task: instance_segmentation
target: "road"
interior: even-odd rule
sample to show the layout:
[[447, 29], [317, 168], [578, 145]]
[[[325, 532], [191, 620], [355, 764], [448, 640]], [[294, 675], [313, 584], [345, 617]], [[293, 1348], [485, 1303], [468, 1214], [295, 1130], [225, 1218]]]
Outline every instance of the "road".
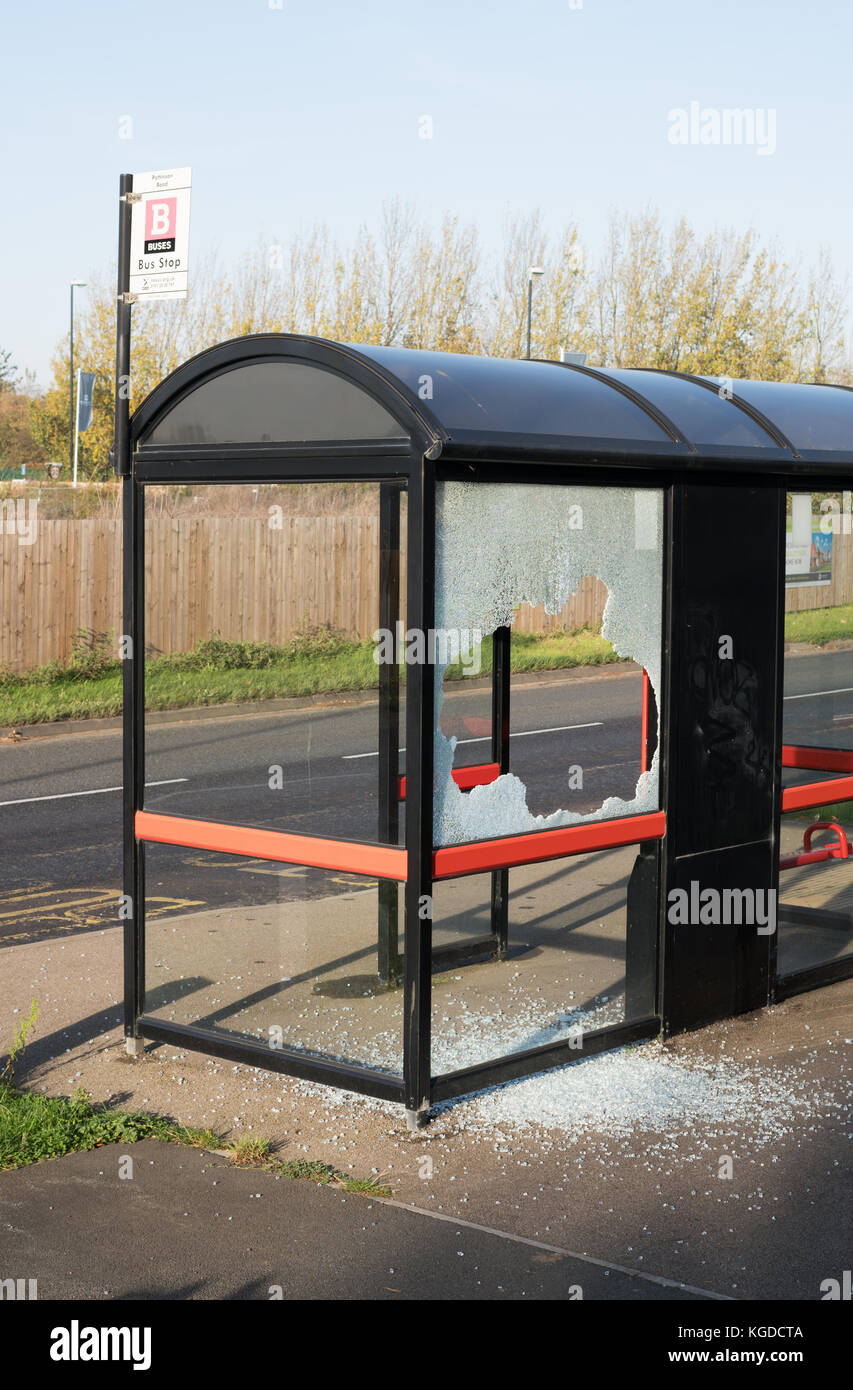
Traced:
[[[152, 722], [148, 732], [146, 807], [151, 810], [356, 839], [376, 838], [377, 712], [375, 702], [195, 716], [175, 722]], [[0, 745], [0, 946], [114, 925], [121, 882], [121, 731], [97, 729]], [[589, 673], [557, 673], [532, 683], [513, 683], [511, 767], [527, 784], [529, 809], [540, 814], [560, 807], [588, 811], [613, 794], [631, 798], [640, 768], [640, 674], [622, 666]], [[217, 906], [342, 891], [364, 880], [295, 867], [270, 873], [270, 865], [157, 845], [146, 852], [149, 913], [176, 913], [190, 906]], [[789, 658], [786, 667], [785, 740], [843, 746], [853, 745], [853, 653], [846, 650]], [[489, 691], [458, 688], [448, 692], [441, 726], [458, 740], [456, 766], [489, 760]]]

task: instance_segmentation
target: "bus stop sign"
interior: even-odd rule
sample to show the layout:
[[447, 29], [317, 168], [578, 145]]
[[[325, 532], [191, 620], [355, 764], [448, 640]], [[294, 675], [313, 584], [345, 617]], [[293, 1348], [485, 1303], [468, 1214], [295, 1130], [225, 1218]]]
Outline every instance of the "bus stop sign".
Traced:
[[191, 181], [191, 168], [135, 174], [133, 180], [129, 291], [137, 300], [186, 299], [188, 284], [188, 255]]

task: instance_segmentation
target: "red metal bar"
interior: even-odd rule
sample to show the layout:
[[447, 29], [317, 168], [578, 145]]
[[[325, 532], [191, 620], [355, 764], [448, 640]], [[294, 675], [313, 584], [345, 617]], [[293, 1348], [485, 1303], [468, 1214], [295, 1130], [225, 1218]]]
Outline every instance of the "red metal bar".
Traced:
[[833, 802], [853, 799], [853, 776], [783, 788], [782, 793], [782, 808], [783, 812], [809, 808]]
[[176, 817], [152, 812], [136, 811], [135, 830], [137, 839], [260, 858], [326, 869], [342, 870], [366, 876], [405, 881], [407, 876], [407, 855], [404, 849], [388, 846], [363, 845], [257, 828]]
[[[360, 844], [140, 811], [135, 816], [135, 836], [142, 841], [180, 845], [199, 849], [350, 872], [367, 876], [406, 881], [407, 853], [402, 848]], [[664, 811], [445, 848], [433, 852], [433, 878], [444, 879], [566, 857], [591, 850], [610, 848], [662, 837], [666, 827]]]
[[[486, 785], [496, 780], [500, 773], [500, 767], [498, 763], [492, 763], [454, 769], [451, 774], [454, 781], [461, 790], [467, 790], [478, 785]], [[402, 776], [399, 780], [399, 798], [402, 802], [406, 797], [406, 778]]]
[[[849, 857], [850, 847], [845, 830], [836, 822], [816, 822], [809, 826], [804, 833], [803, 850], [780, 858], [780, 871], [813, 863], [823, 862], [831, 858], [844, 859]], [[819, 830], [833, 830], [836, 834], [836, 843], [811, 850], [812, 835]]]
[[783, 871], [813, 863], [824, 862], [831, 858], [837, 857], [829, 846], [807, 853], [796, 853], [780, 857], [779, 868]]
[[782, 745], [782, 766], [831, 772], [853, 772], [853, 751], [838, 749], [805, 747], [793, 745]]
[[849, 845], [846, 833], [837, 821], [827, 822], [822, 821], [811, 824], [804, 833], [804, 852], [811, 852], [811, 844], [814, 833], [819, 830], [832, 830], [836, 833], [837, 844], [824, 847], [830, 849], [834, 857], [845, 858], [849, 857]]
[[641, 713], [641, 773], [648, 771], [648, 722], [649, 692], [649, 679], [647, 671], [643, 667], [642, 676]]
[[433, 878], [439, 880], [566, 857], [587, 851], [625, 845], [663, 837], [666, 827], [666, 818], [663, 810], [637, 816], [570, 826], [552, 830], [437, 849], [433, 857]]

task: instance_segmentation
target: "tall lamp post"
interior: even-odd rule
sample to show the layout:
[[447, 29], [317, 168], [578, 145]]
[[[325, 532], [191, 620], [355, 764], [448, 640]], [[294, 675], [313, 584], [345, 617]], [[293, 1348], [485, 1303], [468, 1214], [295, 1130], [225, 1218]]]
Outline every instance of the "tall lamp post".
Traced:
[[531, 357], [532, 302], [533, 288], [534, 281], [540, 278], [544, 273], [544, 268], [535, 266], [529, 268], [528, 275], [527, 320], [527, 344], [526, 357], [529, 361]]
[[70, 356], [69, 379], [69, 470], [73, 473], [74, 453], [74, 311], [74, 291], [76, 287], [85, 287], [86, 283], [80, 280], [71, 280], [70, 285]]

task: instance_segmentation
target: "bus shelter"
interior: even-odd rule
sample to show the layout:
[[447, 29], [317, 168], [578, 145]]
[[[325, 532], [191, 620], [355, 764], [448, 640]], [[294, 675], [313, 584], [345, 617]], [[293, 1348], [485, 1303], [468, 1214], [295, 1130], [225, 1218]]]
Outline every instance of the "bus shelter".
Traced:
[[[841, 623], [853, 594], [853, 393], [843, 387], [723, 380], [655, 370], [619, 370], [338, 343], [272, 333], [225, 342], [180, 366], [134, 412], [124, 493], [125, 1029], [129, 1051], [160, 1042], [398, 1102], [419, 1125], [435, 1103], [622, 1045], [698, 1027], [853, 974], [853, 922], [844, 803], [853, 802], [853, 658], [843, 642], [785, 650], [786, 610], [802, 624], [815, 609]], [[216, 699], [239, 667], [228, 697], [238, 708], [162, 714], [156, 689], [164, 670], [192, 673], [192, 705]], [[268, 703], [252, 699], [273, 667], [295, 693]], [[572, 662], [620, 661], [565, 670], [553, 651], [571, 633]]]

